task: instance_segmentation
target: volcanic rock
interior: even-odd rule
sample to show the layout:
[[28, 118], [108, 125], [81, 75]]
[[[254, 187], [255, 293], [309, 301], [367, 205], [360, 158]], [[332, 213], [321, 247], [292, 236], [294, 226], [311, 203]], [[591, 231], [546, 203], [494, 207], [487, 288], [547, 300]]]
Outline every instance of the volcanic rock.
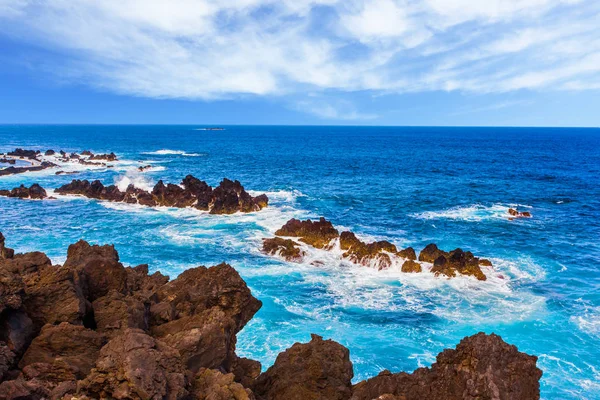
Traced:
[[200, 400], [254, 400], [255, 398], [251, 390], [244, 387], [240, 384], [235, 382], [233, 374], [224, 374], [217, 370], [202, 368], [196, 375], [193, 382], [192, 393], [193, 398]]
[[422, 272], [422, 268], [420, 264], [418, 262], [411, 260], [406, 260], [403, 264], [401, 268], [401, 271], [405, 273], [418, 273]]
[[424, 399], [435, 400], [488, 399], [508, 400], [515, 399], [526, 400], [539, 398], [539, 380], [543, 372], [536, 367], [537, 357], [519, 352], [516, 347], [505, 343], [499, 336], [481, 333], [463, 339], [455, 349], [446, 349], [437, 356], [437, 361], [429, 368], [419, 368], [412, 374], [403, 373], [393, 374], [386, 371], [375, 377], [357, 384], [353, 387], [352, 400], [369, 400], [388, 394], [409, 400], [419, 400]]
[[39, 335], [34, 339], [19, 363], [21, 369], [29, 365], [39, 363], [44, 363], [52, 365], [58, 363], [63, 363], [69, 367], [78, 379], [82, 379], [89, 373], [97, 358], [100, 350], [106, 342], [105, 336], [92, 330], [65, 322], [58, 325], [47, 325], [43, 327]]
[[531, 213], [526, 211], [527, 212], [520, 212], [515, 209], [511, 208], [509, 208], [508, 212], [512, 217], [517, 218], [528, 218], [532, 217]]
[[299, 248], [297, 243], [290, 239], [285, 239], [278, 237], [274, 237], [276, 238], [263, 239], [263, 247], [262, 251], [266, 254], [271, 255], [278, 255], [282, 257], [288, 261], [293, 261], [300, 262], [304, 256], [304, 252]]
[[127, 329], [124, 333], [112, 339], [100, 351], [99, 358], [91, 372], [79, 385], [82, 393], [94, 398], [143, 399], [181, 399], [187, 395], [186, 384], [186, 373], [178, 352], [160, 341], [155, 339], [138, 329]]
[[354, 233], [346, 231], [341, 233], [340, 238], [340, 245], [341, 249], [346, 251], [342, 256], [357, 264], [360, 264], [365, 266], [376, 265], [379, 270], [390, 268], [392, 261], [390, 255], [397, 252], [396, 246], [387, 241], [380, 241], [367, 244], [357, 239]]
[[9, 191], [7, 190], [0, 190], [0, 196], [4, 196], [9, 197], [25, 199], [42, 199], [47, 198], [47, 194], [45, 190], [38, 184], [34, 184], [28, 188], [22, 185]]
[[150, 303], [145, 303], [135, 296], [127, 296], [114, 290], [105, 296], [99, 298], [92, 302], [92, 306], [94, 311], [94, 318], [96, 326], [96, 330], [105, 334], [106, 336], [111, 337], [118, 335], [128, 328], [136, 328], [144, 330], [148, 330], [148, 326]]
[[348, 399], [351, 394], [351, 380], [353, 376], [353, 368], [349, 358], [349, 350], [332, 340], [323, 340], [319, 335], [311, 335], [311, 341], [306, 344], [297, 343], [282, 353], [278, 355], [273, 366], [259, 376], [253, 389], [256, 394], [266, 400], [303, 400], [308, 399], [321, 400], [339, 400]]
[[312, 246], [321, 249], [328, 248], [333, 240], [339, 238], [339, 232], [333, 226], [330, 221], [328, 221], [322, 217], [317, 221], [310, 220], [302, 221], [295, 219], [290, 220], [274, 234], [278, 236], [297, 237], [301, 238], [299, 240]]
[[27, 150], [19, 148], [18, 148], [13, 151], [6, 153], [10, 156], [22, 158], [33, 159], [35, 159], [40, 152], [40, 151], [31, 150]]
[[108, 162], [116, 161], [118, 160], [116, 155], [115, 154], [111, 152], [110, 154], [102, 154], [92, 155], [88, 158], [91, 160], [101, 160], [110, 161]]

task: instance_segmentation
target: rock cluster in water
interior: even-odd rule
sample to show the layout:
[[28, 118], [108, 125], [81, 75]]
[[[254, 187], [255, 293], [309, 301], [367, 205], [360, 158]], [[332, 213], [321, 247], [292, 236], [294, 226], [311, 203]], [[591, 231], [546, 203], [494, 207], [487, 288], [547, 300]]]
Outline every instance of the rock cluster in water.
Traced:
[[532, 216], [533, 215], [529, 212], [525, 211], [526, 212], [521, 212], [515, 209], [509, 207], [508, 214], [512, 217], [508, 219], [521, 218], [531, 218]]
[[18, 187], [11, 190], [0, 190], [0, 196], [25, 199], [44, 199], [48, 197], [46, 190], [42, 188], [39, 184], [34, 184], [27, 188], [23, 184]]
[[201, 210], [208, 211], [212, 214], [232, 214], [238, 212], [252, 212], [260, 210], [268, 205], [268, 197], [264, 194], [254, 197], [247, 193], [239, 181], [233, 181], [225, 179], [214, 189], [206, 183], [188, 174], [179, 185], [171, 184], [164, 184], [162, 180], [158, 182], [150, 192], [129, 185], [123, 193], [116, 185], [105, 186], [98, 180], [91, 182], [84, 180], [75, 180], [57, 189], [56, 193], [67, 195], [79, 195], [95, 199], [148, 206], [162, 206], [182, 208], [191, 207]]
[[479, 334], [463, 339], [455, 349], [442, 351], [431, 368], [420, 368], [411, 374], [383, 372], [374, 378], [352, 385], [353, 370], [348, 348], [314, 334], [310, 343], [297, 343], [279, 355], [272, 367], [262, 373], [259, 362], [235, 355], [236, 335], [261, 307], [237, 272], [228, 264], [188, 269], [173, 281], [159, 273], [149, 274], [147, 265], [125, 268], [113, 246], [93, 246], [84, 241], [70, 245], [64, 266], [53, 266], [45, 254], [38, 252], [18, 254], [5, 246], [4, 236], [0, 234], [0, 400], [35, 399], [142, 399], [333, 400], [402, 399], [406, 400], [503, 399], [539, 399], [539, 380], [542, 373], [536, 366], [537, 357], [524, 354], [495, 335]]
[[[418, 273], [423, 271], [421, 264], [417, 261], [416, 251], [411, 247], [399, 251], [394, 244], [387, 241], [378, 241], [370, 243], [366, 243], [357, 238], [353, 232], [347, 231], [340, 233], [334, 227], [331, 222], [322, 217], [317, 221], [291, 219], [281, 228], [275, 232], [276, 237], [263, 240], [263, 252], [270, 255], [278, 255], [289, 261], [301, 262], [305, 254], [298, 242], [288, 238], [294, 236], [298, 241], [319, 249], [332, 250], [339, 242], [339, 247], [343, 251], [342, 258], [363, 266], [375, 266], [380, 269], [386, 269], [392, 266], [394, 257], [403, 258], [404, 262], [401, 268], [402, 272], [413, 273]], [[493, 266], [489, 260], [477, 258], [470, 252], [459, 249], [447, 252], [441, 250], [434, 244], [430, 244], [420, 252], [418, 261], [425, 262], [433, 264], [431, 270], [434, 274], [452, 277], [459, 275], [473, 276], [479, 280], [487, 279], [480, 266]]]
[[[39, 171], [51, 168], [58, 167], [60, 163], [75, 162], [83, 165], [108, 166], [105, 162], [113, 162], [118, 160], [117, 156], [113, 153], [105, 154], [94, 154], [89, 151], [84, 151], [80, 154], [74, 153], [67, 153], [61, 150], [58, 153], [53, 150], [48, 150], [43, 153], [38, 150], [30, 150], [18, 148], [13, 151], [7, 153], [0, 161], [3, 163], [15, 164], [17, 159], [22, 160], [31, 164], [30, 166], [16, 167], [11, 166], [6, 168], [0, 169], [0, 176], [12, 175], [21, 173]], [[58, 164], [42, 159], [43, 156], [53, 156]], [[61, 173], [62, 171], [57, 172], [57, 174]]]

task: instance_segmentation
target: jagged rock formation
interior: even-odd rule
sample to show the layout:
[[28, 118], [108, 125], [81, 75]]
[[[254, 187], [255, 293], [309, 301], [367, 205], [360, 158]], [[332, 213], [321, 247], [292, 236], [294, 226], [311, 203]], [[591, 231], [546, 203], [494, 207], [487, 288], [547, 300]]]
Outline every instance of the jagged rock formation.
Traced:
[[189, 269], [172, 281], [159, 273], [148, 275], [148, 266], [126, 267], [120, 263], [118, 254], [112, 246], [93, 246], [82, 240], [70, 246], [64, 266], [54, 266], [42, 252], [17, 254], [5, 246], [5, 238], [0, 232], [0, 400], [43, 399], [74, 399], [271, 400], [346, 400], [399, 399], [410, 400], [507, 399], [539, 400], [539, 380], [542, 373], [536, 366], [537, 358], [520, 352], [497, 336], [480, 333], [462, 340], [457, 348], [440, 353], [431, 368], [420, 368], [411, 374], [383, 372], [374, 378], [352, 385], [353, 369], [348, 349], [337, 343], [314, 335], [308, 344], [297, 343], [278, 356], [273, 366], [261, 374], [260, 362], [238, 357], [235, 353], [236, 335], [261, 307], [237, 272], [227, 264]]
[[427, 262], [433, 264], [431, 271], [437, 275], [443, 275], [449, 277], [454, 277], [458, 275], [468, 275], [473, 276], [479, 280], [485, 281], [487, 278], [479, 266], [492, 266], [491, 262], [486, 259], [480, 259], [476, 257], [469, 251], [465, 252], [459, 248], [449, 252], [442, 251], [434, 244], [429, 244], [419, 253], [419, 261]]
[[[337, 243], [343, 252], [342, 258], [359, 265], [368, 266], [374, 266], [380, 270], [389, 268], [393, 265], [395, 257], [404, 260], [401, 268], [401, 272], [412, 273], [419, 273], [424, 271], [423, 267], [417, 260], [416, 251], [411, 247], [399, 251], [394, 244], [387, 241], [378, 241], [370, 243], [366, 243], [357, 238], [353, 232], [345, 231], [340, 234], [334, 227], [331, 222], [322, 217], [317, 221], [291, 219], [280, 229], [275, 232], [276, 237], [263, 240], [263, 252], [270, 255], [277, 255], [289, 261], [301, 262], [305, 254], [299, 243], [291, 239], [286, 239], [282, 237], [295, 238], [301, 242], [320, 249], [331, 250]], [[457, 249], [450, 252], [439, 250], [435, 244], [430, 244], [419, 253], [419, 261], [434, 264], [430, 271], [437, 275], [443, 275], [447, 277], [455, 277], [459, 275], [473, 276], [479, 280], [487, 279], [480, 266], [492, 267], [490, 260], [474, 257], [472, 253]]]
[[46, 191], [38, 184], [33, 184], [28, 188], [23, 185], [20, 186], [11, 190], [0, 190], [0, 196], [4, 196], [9, 197], [25, 199], [43, 199], [48, 197]]
[[181, 185], [165, 184], [160, 180], [150, 192], [129, 185], [123, 193], [115, 185], [105, 186], [98, 180], [91, 182], [84, 180], [75, 180], [57, 189], [56, 193], [67, 195], [80, 195], [90, 198], [115, 202], [122, 202], [147, 206], [162, 206], [182, 208], [191, 207], [201, 210], [208, 211], [212, 214], [232, 214], [236, 212], [252, 212], [260, 210], [268, 205], [268, 198], [265, 194], [255, 197], [250, 196], [245, 190], [239, 181], [232, 181], [226, 178], [214, 189], [205, 182], [189, 175], [183, 179]]
[[384, 371], [375, 377], [357, 384], [353, 388], [352, 400], [371, 400], [385, 395], [396, 396], [391, 398], [411, 400], [484, 399], [510, 400], [515, 399], [539, 399], [539, 381], [543, 372], [536, 367], [537, 358], [518, 351], [516, 347], [505, 343], [499, 336], [479, 333], [473, 336], [464, 338], [455, 349], [446, 349], [437, 356], [437, 361], [429, 368], [419, 368], [411, 374], [403, 373], [392, 374], [388, 371]]

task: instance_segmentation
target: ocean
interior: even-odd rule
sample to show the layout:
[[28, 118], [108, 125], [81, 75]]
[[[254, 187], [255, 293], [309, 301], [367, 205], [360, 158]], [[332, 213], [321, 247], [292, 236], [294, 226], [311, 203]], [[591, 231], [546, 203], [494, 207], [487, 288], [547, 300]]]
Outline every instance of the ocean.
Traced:
[[[50, 190], [76, 179], [99, 179], [104, 183], [150, 188], [160, 179], [178, 184], [189, 173], [216, 186], [223, 177], [239, 180], [252, 194], [268, 193], [270, 206], [256, 213], [216, 216], [189, 209], [148, 208], [76, 198], [41, 201], [0, 198], [0, 230], [7, 237], [7, 245], [20, 252], [41, 250], [56, 263], [64, 262], [68, 245], [82, 238], [94, 244], [114, 244], [126, 266], [144, 263], [174, 278], [189, 267], [227, 262], [237, 269], [264, 306], [238, 336], [237, 354], [259, 360], [265, 369], [273, 363], [277, 354], [297, 342], [308, 342], [313, 332], [349, 347], [357, 382], [385, 370], [408, 371], [433, 363], [438, 352], [477, 332], [495, 333], [524, 352], [539, 356], [538, 365], [543, 371], [541, 390], [543, 399], [600, 399], [600, 129], [389, 127], [224, 126], [224, 131], [204, 131], [202, 126], [119, 126], [1, 125], [0, 130], [0, 153], [19, 147], [47, 150], [115, 152], [121, 161], [112, 169], [93, 169], [74, 175], [55, 175], [55, 169], [0, 178], [0, 190], [37, 183]], [[432, 242], [447, 250], [458, 247], [493, 261], [495, 273], [485, 282], [466, 277], [447, 279], [427, 274], [403, 274], [397, 268], [381, 271], [349, 264], [322, 250], [310, 256], [323, 264], [291, 263], [260, 253], [261, 242], [291, 218], [313, 218], [324, 216], [340, 229], [350, 229], [363, 239], [387, 239], [401, 248], [412, 246], [418, 251]], [[507, 210], [512, 207], [533, 213], [531, 219], [508, 220]], [[142, 174], [136, 169], [141, 164], [153, 167]]]

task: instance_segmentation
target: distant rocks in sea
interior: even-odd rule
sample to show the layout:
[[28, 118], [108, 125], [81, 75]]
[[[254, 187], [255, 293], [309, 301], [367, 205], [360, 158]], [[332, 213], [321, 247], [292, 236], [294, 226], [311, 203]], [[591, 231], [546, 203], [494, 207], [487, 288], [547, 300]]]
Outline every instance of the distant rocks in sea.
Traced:
[[481, 269], [482, 266], [492, 267], [490, 260], [475, 257], [471, 252], [458, 249], [448, 252], [440, 250], [435, 244], [430, 244], [420, 252], [418, 259], [415, 250], [411, 247], [400, 250], [393, 244], [387, 241], [377, 241], [368, 243], [358, 239], [354, 233], [349, 231], [339, 232], [329, 221], [322, 217], [317, 221], [291, 219], [281, 228], [275, 232], [276, 237], [264, 239], [262, 251], [267, 254], [280, 256], [288, 261], [301, 262], [307, 253], [301, 248], [301, 242], [317, 249], [332, 250], [339, 249], [342, 253], [342, 258], [356, 264], [369, 267], [374, 267], [380, 270], [388, 269], [399, 260], [404, 260], [400, 271], [408, 273], [419, 273], [424, 271], [421, 263], [431, 264], [430, 272], [451, 278], [461, 275], [472, 276], [479, 280], [486, 281], [486, 276]]
[[532, 216], [533, 215], [529, 212], [525, 211], [526, 212], [521, 212], [515, 209], [511, 208], [509, 208], [508, 213], [511, 217], [509, 217], [509, 219], [520, 218], [531, 218]]
[[8, 152], [0, 158], [0, 163], [6, 163], [15, 165], [18, 160], [31, 165], [23, 166], [11, 166], [0, 170], [0, 176], [12, 175], [29, 172], [41, 171], [50, 168], [58, 167], [65, 164], [71, 165], [75, 163], [88, 166], [111, 167], [107, 163], [118, 161], [117, 157], [114, 153], [102, 154], [94, 154], [89, 151], [84, 151], [80, 154], [74, 153], [68, 153], [62, 150], [58, 152], [51, 149], [44, 152], [37, 150], [30, 150], [18, 148], [13, 151]]
[[222, 180], [219, 186], [213, 188], [205, 182], [198, 179], [191, 175], [187, 175], [179, 185], [169, 183], [165, 184], [161, 179], [150, 192], [130, 185], [122, 192], [116, 185], [105, 186], [98, 180], [91, 182], [84, 180], [75, 180], [57, 189], [56, 193], [64, 195], [79, 195], [95, 199], [147, 206], [161, 206], [183, 208], [189, 207], [204, 211], [208, 211], [212, 214], [232, 214], [238, 212], [252, 212], [260, 210], [268, 205], [268, 197], [264, 194], [254, 197], [247, 193], [239, 181], [232, 181], [226, 178]]
[[36, 199], [40, 200], [48, 197], [46, 190], [36, 183], [32, 185], [28, 188], [24, 185], [20, 185], [20, 186], [11, 190], [0, 190], [0, 196], [15, 198], [28, 199]]
[[261, 363], [236, 355], [236, 336], [262, 306], [233, 267], [224, 263], [208, 268], [202, 266], [189, 269], [173, 280], [157, 272], [150, 275], [148, 265], [124, 267], [114, 246], [91, 245], [82, 240], [69, 246], [65, 263], [57, 266], [42, 252], [18, 254], [6, 246], [4, 236], [0, 233], [0, 393], [1, 400], [34, 399], [114, 399], [129, 400], [152, 399], [193, 400], [207, 399], [322, 400], [458, 400], [467, 398], [539, 400], [541, 370], [537, 368], [537, 357], [520, 352], [496, 335], [480, 333], [463, 339], [455, 348], [441, 351], [432, 367], [418, 369], [412, 373], [384, 371], [370, 379], [352, 384], [354, 374], [349, 350], [337, 342], [313, 334], [309, 343], [297, 343], [278, 355], [273, 365], [261, 374]]

